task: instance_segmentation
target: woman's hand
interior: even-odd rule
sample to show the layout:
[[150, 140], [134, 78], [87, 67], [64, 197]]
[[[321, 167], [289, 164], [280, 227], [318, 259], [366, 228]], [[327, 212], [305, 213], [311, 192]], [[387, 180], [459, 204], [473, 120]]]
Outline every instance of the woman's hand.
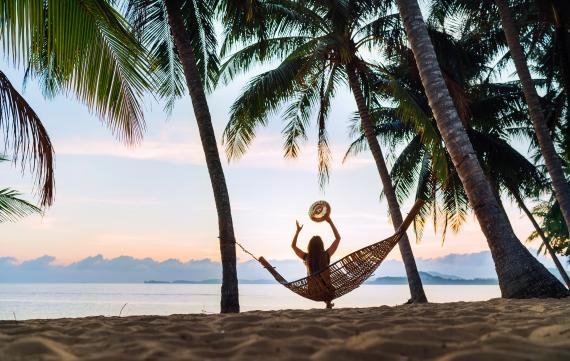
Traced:
[[292, 247], [296, 255], [300, 258], [304, 260], [306, 256], [306, 253], [301, 250], [297, 247], [297, 239], [300, 232], [303, 227], [303, 225], [300, 225], [298, 221], [296, 221], [296, 232], [293, 238], [292, 245]]

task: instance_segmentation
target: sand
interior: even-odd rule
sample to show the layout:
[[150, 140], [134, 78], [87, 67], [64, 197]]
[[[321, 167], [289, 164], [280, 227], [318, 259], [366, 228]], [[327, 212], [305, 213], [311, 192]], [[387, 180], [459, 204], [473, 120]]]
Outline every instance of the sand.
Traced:
[[257, 311], [231, 315], [207, 315], [197, 314], [161, 316], [97, 317], [69, 319], [14, 321], [0, 321], [0, 360], [206, 360], [210, 359], [253, 360], [429, 360], [570, 360], [570, 300], [510, 300], [497, 299], [484, 302], [467, 302], [356, 309]]

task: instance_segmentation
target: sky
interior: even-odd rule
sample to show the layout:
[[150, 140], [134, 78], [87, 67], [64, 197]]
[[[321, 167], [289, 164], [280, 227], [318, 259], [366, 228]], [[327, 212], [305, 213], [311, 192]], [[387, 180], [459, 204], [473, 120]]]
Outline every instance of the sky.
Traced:
[[[212, 193], [189, 97], [179, 100], [170, 116], [163, 111], [163, 105], [150, 98], [144, 102], [147, 130], [144, 141], [138, 146], [130, 147], [120, 143], [85, 106], [72, 97], [59, 96], [51, 100], [44, 99], [34, 82], [30, 82], [22, 93], [41, 118], [53, 141], [56, 154], [56, 203], [41, 216], [30, 216], [17, 223], [1, 224], [0, 256], [12, 257], [18, 262], [49, 255], [55, 258], [51, 263], [64, 265], [98, 254], [110, 258], [124, 255], [161, 261], [173, 258], [184, 261], [204, 259], [219, 260], [216, 213]], [[298, 244], [303, 248], [312, 234], [321, 234], [326, 242], [332, 241], [332, 233], [326, 225], [310, 222], [307, 213], [310, 203], [325, 198], [332, 206], [332, 217], [343, 237], [337, 255], [341, 256], [392, 234], [393, 228], [388, 218], [386, 201], [379, 199], [381, 184], [371, 156], [363, 154], [343, 164], [342, 158], [350, 142], [347, 129], [356, 105], [349, 91], [340, 91], [334, 102], [328, 126], [333, 159], [330, 182], [323, 191], [318, 185], [316, 153], [316, 125], [297, 160], [282, 159], [281, 123], [278, 116], [271, 117], [268, 127], [260, 130], [249, 151], [241, 160], [229, 162], [221, 152], [231, 201], [236, 236], [252, 253], [274, 259], [294, 259], [290, 244], [295, 228], [295, 220], [305, 224]], [[458, 235], [449, 233], [443, 245], [441, 235], [428, 226], [421, 241], [416, 243], [411, 231], [412, 247], [416, 256], [424, 259], [489, 250], [474, 216], [470, 215]], [[251, 74], [210, 94], [208, 98], [218, 142], [228, 118], [228, 110]], [[0, 164], [0, 187], [10, 186], [26, 194], [33, 201], [33, 184], [29, 176], [10, 164]], [[522, 241], [531, 233], [532, 226], [516, 207], [507, 202], [507, 210], [516, 233]], [[22, 90], [23, 69], [14, 69], [9, 63], [0, 62], [2, 69], [17, 89]], [[248, 261], [248, 256], [238, 250], [238, 261]], [[405, 215], [412, 203], [411, 199], [401, 206]], [[399, 259], [398, 251], [393, 251], [388, 258]], [[538, 243], [527, 245], [537, 249]]]

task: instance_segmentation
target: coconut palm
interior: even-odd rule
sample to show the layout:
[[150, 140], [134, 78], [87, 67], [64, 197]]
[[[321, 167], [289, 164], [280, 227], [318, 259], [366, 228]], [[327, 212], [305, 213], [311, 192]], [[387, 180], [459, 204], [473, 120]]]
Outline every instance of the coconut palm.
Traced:
[[[503, 61], [512, 60], [515, 65], [527, 103], [539, 147], [549, 173], [557, 199], [561, 200], [562, 208], [566, 221], [570, 215], [570, 187], [564, 176], [562, 167], [542, 104], [531, 75], [524, 48], [527, 47], [530, 60], [540, 58], [538, 70], [550, 79], [557, 74], [560, 83], [567, 93], [569, 89], [568, 60], [570, 40], [566, 31], [570, 26], [570, 18], [566, 15], [570, 8], [567, 2], [555, 0], [540, 1], [534, 0], [518, 0], [509, 2], [505, 0], [491, 0], [476, 2], [461, 0], [437, 0], [436, 13], [458, 13], [472, 19], [476, 26], [492, 28], [502, 25], [506, 39], [501, 42], [508, 47], [509, 53], [503, 56]], [[525, 40], [520, 39], [517, 27], [520, 27]]]
[[[0, 223], [8, 222], [12, 222], [31, 214], [41, 214], [41, 209], [29, 202], [19, 197], [22, 195], [18, 191], [8, 188], [0, 188]], [[8, 160], [4, 157], [0, 156], [0, 163]]]
[[[406, 132], [414, 135], [396, 158], [391, 174], [398, 199], [402, 202], [411, 195], [415, 198], [420, 198], [428, 200], [414, 221], [414, 227], [417, 241], [421, 239], [427, 219], [431, 214], [435, 230], [442, 228], [442, 244], [445, 240], [446, 232], [449, 227], [456, 234], [465, 222], [466, 216], [471, 210], [465, 192], [452, 166], [445, 172], [446, 178], [442, 179], [437, 175], [442, 173], [434, 166], [434, 155], [422, 144], [420, 136], [410, 127], [396, 117], [389, 120], [376, 119], [375, 133], [381, 140], [402, 144], [397, 139], [406, 141]], [[565, 283], [570, 287], [570, 278], [556, 255], [556, 250], [562, 248], [567, 241], [556, 239], [557, 249], [551, 246], [551, 241], [524, 202], [524, 197], [535, 197], [534, 189], [544, 188], [544, 180], [538, 169], [504, 140], [495, 135], [482, 133], [470, 128], [468, 132], [478, 156], [497, 195], [503, 191], [512, 198], [530, 220], [535, 230], [529, 239], [533, 240], [540, 237], [542, 244], [539, 250], [544, 247], [550, 255]], [[362, 151], [365, 137], [361, 134], [352, 144], [346, 155], [352, 155]], [[540, 207], [540, 216], [545, 218], [552, 213], [551, 208], [547, 204], [546, 212]]]
[[[25, 68], [27, 80], [34, 79], [38, 80], [45, 96], [49, 98], [59, 93], [73, 95], [99, 117], [120, 138], [131, 144], [141, 139], [144, 128], [144, 120], [139, 101], [142, 91], [148, 87], [144, 54], [142, 49], [131, 34], [126, 23], [113, 7], [113, 1], [101, 0], [72, 1], [66, 0], [26, 1], [16, 0], [2, 0], [0, 4], [0, 30], [5, 54], [15, 65]], [[0, 77], [0, 96], [2, 100], [0, 119], [0, 128], [4, 135], [6, 150], [13, 154], [12, 161], [28, 163], [34, 172], [38, 181], [42, 206], [50, 205], [54, 195], [53, 150], [47, 134], [37, 115], [2, 73]]]
[[[405, 201], [409, 198], [420, 198], [426, 201], [414, 220], [414, 230], [417, 242], [421, 242], [424, 226], [431, 216], [435, 230], [442, 229], [442, 243], [444, 243], [448, 228], [457, 233], [463, 224], [470, 209], [467, 198], [460, 181], [451, 163], [443, 151], [433, 152], [424, 142], [424, 138], [410, 123], [411, 119], [401, 116], [400, 109], [385, 106], [371, 109], [371, 114], [375, 124], [374, 133], [381, 144], [386, 144], [386, 149], [402, 149], [398, 152], [393, 151], [389, 153], [395, 160], [390, 172], [396, 195], [400, 203]], [[352, 143], [346, 153], [343, 162], [349, 161], [351, 157], [367, 150], [367, 142], [360, 125], [355, 122], [351, 128], [351, 135], [356, 138]]]
[[[363, 56], [363, 49], [378, 48], [383, 45], [382, 38], [394, 42], [391, 46], [399, 46], [399, 27], [392, 26], [398, 23], [397, 15], [388, 13], [386, 5], [375, 1], [356, 0], [352, 1], [267, 1], [263, 10], [267, 20], [267, 39], [246, 39], [245, 45], [233, 53], [221, 67], [221, 79], [226, 82], [256, 64], [276, 60], [280, 61], [279, 66], [254, 78], [233, 105], [230, 120], [223, 135], [229, 159], [235, 159], [243, 154], [254, 137], [257, 126], [266, 124], [268, 116], [288, 104], [282, 116], [287, 123], [284, 129], [286, 157], [295, 157], [299, 151], [299, 141], [305, 138], [313, 107], [317, 108], [319, 171], [321, 185], [327, 182], [330, 156], [326, 128], [332, 99], [342, 82], [347, 82], [355, 98], [362, 127], [366, 132], [368, 144], [376, 164], [382, 183], [395, 230], [402, 224], [402, 216], [380, 145], [373, 133], [373, 126], [368, 106], [369, 86], [371, 79], [370, 65]], [[404, 236], [399, 244], [409, 282], [412, 302], [425, 302], [426, 299], [408, 238]], [[228, 51], [236, 41], [232, 40], [221, 49]]]
[[[464, 221], [469, 208], [466, 194], [448, 156], [442, 147], [433, 148], [432, 144], [441, 144], [441, 137], [437, 130], [427, 99], [423, 91], [411, 51], [405, 47], [392, 57], [392, 65], [383, 68], [375, 85], [374, 106], [371, 113], [375, 121], [375, 134], [392, 149], [398, 149], [399, 145], [406, 144], [397, 157], [391, 172], [398, 198], [402, 201], [415, 191], [415, 195], [428, 200], [416, 220], [415, 227], [417, 237], [421, 238], [423, 226], [429, 213], [434, 217], [434, 224], [443, 226], [443, 238], [449, 225], [456, 233]], [[508, 144], [509, 138], [516, 134], [528, 138], [526, 126], [527, 114], [518, 82], [492, 83], [485, 74], [489, 68], [485, 65], [492, 57], [485, 42], [481, 42], [478, 33], [463, 32], [459, 40], [442, 31], [430, 28], [430, 35], [439, 54], [445, 54], [441, 59], [442, 68], [447, 84], [454, 89], [455, 103], [462, 109], [461, 117], [487, 176], [496, 187], [499, 194], [505, 188], [520, 190], [527, 194], [531, 185], [539, 189], [544, 183], [537, 168]], [[353, 136], [357, 137], [347, 153], [347, 157], [364, 149], [366, 141], [361, 128], [355, 120], [352, 130]], [[396, 106], [385, 106], [387, 102]]]
[[545, 163], [552, 181], [553, 188], [561, 210], [567, 225], [570, 224], [570, 185], [566, 179], [562, 168], [562, 164], [556, 150], [546, 122], [543, 110], [540, 102], [540, 98], [533, 83], [529, 67], [526, 60], [523, 48], [519, 40], [518, 32], [507, 0], [495, 0], [501, 17], [502, 24], [513, 61], [520, 79], [536, 134]]
[[516, 298], [541, 297], [547, 296], [556, 297], [566, 296], [568, 292], [558, 280], [539, 262], [535, 259], [516, 237], [508, 219], [501, 207], [494, 191], [483, 170], [445, 82], [440, 66], [417, 0], [397, 0], [398, 7], [410, 45], [420, 74], [421, 80], [440, 133], [450, 157], [460, 178], [483, 232], [487, 239], [495, 265], [503, 298]]
[[[570, 34], [570, 3], [564, 0], [518, 0], [510, 2], [509, 8], [515, 21], [520, 34], [519, 40], [524, 50], [527, 61], [531, 64], [534, 74], [544, 78], [548, 87], [559, 87], [565, 95], [570, 93]], [[501, 26], [501, 19], [497, 10], [494, 0], [475, 1], [465, 0], [438, 0], [433, 2], [431, 10], [432, 17], [440, 23], [457, 30], [457, 25], [453, 23], [459, 19], [463, 19], [463, 23], [473, 31], [479, 32], [485, 41], [489, 41], [488, 34], [494, 34], [492, 41], [495, 54], [500, 58], [494, 67], [494, 73], [499, 73], [512, 58], [512, 54], [508, 50], [505, 34]], [[567, 107], [570, 102], [570, 98], [565, 96]], [[445, 23], [449, 19], [454, 19], [452, 23]], [[567, 119], [570, 113], [566, 113]], [[544, 108], [545, 113], [549, 112]], [[501, 35], [497, 36], [499, 31]]]
[[127, 16], [140, 35], [141, 39], [151, 54], [152, 60], [151, 68], [154, 72], [157, 92], [160, 97], [166, 99], [168, 108], [172, 107], [176, 98], [188, 91], [191, 99], [211, 181], [217, 210], [222, 267], [221, 312], [239, 312], [239, 302], [236, 263], [235, 238], [229, 197], [206, 96], [206, 91], [218, 69], [216, 36], [213, 23], [213, 19], [216, 1], [146, 0], [129, 0], [128, 5]]

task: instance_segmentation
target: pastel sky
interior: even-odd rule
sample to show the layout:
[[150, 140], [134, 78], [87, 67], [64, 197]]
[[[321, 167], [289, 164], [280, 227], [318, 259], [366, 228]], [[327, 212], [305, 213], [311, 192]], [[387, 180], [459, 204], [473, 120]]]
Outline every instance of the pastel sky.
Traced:
[[[42, 119], [55, 145], [57, 190], [55, 205], [45, 211], [45, 215], [28, 217], [18, 223], [1, 225], [0, 256], [12, 256], [21, 261], [48, 254], [56, 257], [58, 263], [68, 263], [91, 255], [149, 257], [159, 260], [174, 258], [183, 260], [209, 258], [218, 260], [217, 224], [212, 193], [192, 110], [188, 97], [179, 101], [170, 117], [163, 112], [162, 105], [150, 98], [144, 103], [148, 129], [144, 142], [136, 147], [128, 147], [118, 142], [108, 130], [75, 99], [59, 96], [51, 101], [45, 99], [32, 81], [23, 94]], [[308, 206], [315, 200], [326, 199], [332, 204], [332, 216], [343, 237], [337, 255], [343, 255], [389, 235], [394, 231], [388, 219], [386, 202], [379, 200], [381, 185], [370, 155], [364, 154], [342, 165], [342, 157], [350, 142], [347, 134], [348, 120], [355, 109], [355, 103], [349, 91], [339, 92], [333, 107], [328, 126], [333, 154], [333, 167], [330, 183], [323, 192], [317, 183], [315, 131], [306, 143], [298, 160], [286, 160], [282, 158], [281, 123], [279, 117], [272, 117], [269, 128], [261, 129], [248, 154], [239, 161], [230, 163], [223, 159], [231, 199], [236, 237], [254, 253], [277, 259], [294, 258], [290, 246], [296, 219], [305, 224], [299, 243], [304, 246], [311, 235], [320, 234], [330, 241], [332, 234], [326, 226], [310, 222], [307, 215]], [[428, 227], [421, 242], [412, 244], [417, 257], [428, 258], [454, 253], [469, 253], [489, 249], [472, 214], [458, 235], [449, 234], [443, 246], [441, 236]], [[228, 118], [228, 110], [245, 82], [244, 78], [228, 86], [220, 88], [208, 97], [218, 142]], [[1, 186], [13, 187], [31, 196], [32, 184], [29, 177], [10, 164], [4, 164], [0, 166]], [[524, 240], [531, 231], [531, 224], [510, 204], [508, 213], [518, 236]], [[2, 69], [17, 88], [21, 90], [23, 71], [1, 62]], [[411, 206], [410, 201], [402, 206], [404, 215]], [[248, 256], [238, 251], [239, 260], [246, 260]], [[398, 251], [393, 251], [389, 258], [399, 258]]]

